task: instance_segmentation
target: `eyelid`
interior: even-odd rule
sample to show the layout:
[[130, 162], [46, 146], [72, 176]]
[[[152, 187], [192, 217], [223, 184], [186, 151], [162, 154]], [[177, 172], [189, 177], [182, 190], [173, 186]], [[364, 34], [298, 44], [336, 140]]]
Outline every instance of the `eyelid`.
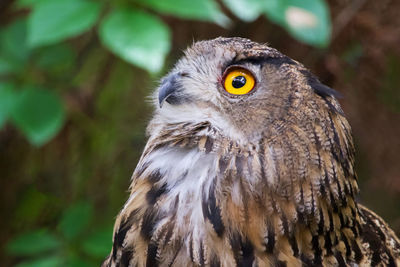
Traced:
[[233, 70], [234, 69], [244, 69], [249, 71], [251, 70], [249, 70], [242, 65], [233, 64], [235, 65], [230, 65], [226, 67], [224, 71], [222, 76], [225, 77], [227, 73]]
[[230, 65], [225, 68], [222, 75], [220, 81], [221, 79], [222, 85], [224, 81], [228, 73], [229, 73], [235, 69], [242, 69], [250, 73], [254, 79], [256, 83], [258, 82], [256, 76], [253, 71], [246, 67], [242, 65], [241, 65], [233, 64], [235, 65]]

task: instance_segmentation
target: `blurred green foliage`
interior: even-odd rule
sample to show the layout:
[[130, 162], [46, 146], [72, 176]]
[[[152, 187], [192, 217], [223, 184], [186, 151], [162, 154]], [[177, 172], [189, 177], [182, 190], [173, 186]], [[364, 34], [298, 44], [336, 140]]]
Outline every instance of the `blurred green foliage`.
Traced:
[[[219, 2], [212, 0], [102, 0], [19, 0], [14, 3], [12, 9], [18, 14], [0, 28], [0, 128], [15, 127], [35, 148], [43, 146], [55, 137], [68, 124], [86, 125], [68, 136], [70, 150], [52, 151], [55, 156], [72, 151], [81, 151], [81, 155], [71, 154], [68, 162], [58, 162], [58, 172], [66, 172], [62, 177], [69, 176], [71, 187], [60, 188], [53, 194], [44, 194], [31, 187], [22, 197], [15, 215], [15, 221], [22, 221], [27, 224], [39, 221], [42, 213], [49, 212], [50, 222], [58, 227], [47, 226], [45, 220], [43, 228], [29, 230], [11, 239], [6, 248], [7, 253], [19, 259], [18, 266], [97, 266], [111, 248], [112, 226], [97, 219], [94, 208], [89, 201], [78, 201], [60, 214], [55, 211], [62, 209], [67, 194], [74, 195], [73, 199], [80, 199], [86, 189], [96, 192], [96, 186], [87, 187], [89, 175], [126, 177], [131, 170], [124, 165], [112, 165], [119, 159], [109, 157], [125, 157], [133, 161], [138, 155], [126, 156], [131, 151], [125, 147], [130, 141], [140, 151], [143, 140], [145, 119], [136, 130], [124, 125], [127, 118], [121, 115], [126, 109], [140, 117], [149, 110], [142, 106], [135, 107], [120, 98], [132, 98], [131, 85], [134, 79], [136, 84], [141, 84], [134, 93], [140, 99], [147, 94], [145, 82], [141, 83], [141, 72], [134, 77], [122, 61], [110, 66], [106, 54], [100, 53], [98, 43], [126, 62], [147, 71], [153, 77], [162, 71], [167, 56], [172, 46], [172, 33], [170, 27], [163, 21], [164, 16], [169, 16], [212, 23], [224, 27], [230, 27], [231, 19], [222, 10], [227, 9], [240, 20], [251, 22], [262, 16], [285, 29], [295, 38], [302, 42], [321, 48], [330, 44], [331, 24], [328, 8], [324, 0], [308, 0], [304, 1], [290, 0], [223, 0]], [[41, 174], [40, 166], [53, 163], [47, 159], [36, 158], [34, 149], [21, 156], [21, 160], [30, 159], [24, 166], [28, 169], [19, 171], [29, 177], [50, 176], [48, 184], [52, 184], [51, 179], [57, 179], [57, 173]], [[97, 189], [105, 191], [117, 202], [110, 205], [119, 207], [124, 196], [117, 185], [121, 181], [116, 180], [106, 189], [99, 182]], [[96, 94], [94, 103], [85, 106], [85, 112], [76, 112], [85, 98]], [[78, 99], [70, 96], [78, 87], [81, 91]], [[91, 139], [85, 139], [85, 135], [81, 131], [91, 131]], [[100, 85], [104, 88], [99, 92], [93, 92], [92, 88]], [[90, 120], [94, 109], [99, 120]], [[100, 70], [107, 77], [92, 75]], [[79, 44], [73, 41], [80, 37]]]
[[[144, 10], [148, 8], [162, 14], [167, 14], [187, 19], [196, 19], [212, 22], [225, 27], [229, 26], [229, 19], [221, 11], [217, 3], [212, 0], [196, 0], [192, 1], [178, 0], [97, 1], [83, 0], [42, 0], [36, 1], [20, 0], [15, 8], [29, 8], [30, 12], [24, 17], [18, 18], [1, 30], [0, 55], [0, 74], [3, 76], [1, 94], [7, 95], [2, 101], [5, 108], [0, 109], [0, 123], [8, 119], [20, 130], [33, 145], [42, 145], [56, 135], [65, 121], [65, 113], [60, 96], [51, 92], [51, 85], [43, 84], [37, 85], [38, 81], [26, 75], [26, 65], [33, 60], [36, 67], [45, 71], [50, 70], [50, 74], [58, 78], [52, 65], [63, 65], [74, 59], [74, 51], [65, 43], [68, 39], [83, 34], [95, 27], [104, 46], [128, 62], [153, 73], [160, 72], [171, 45], [171, 33], [167, 25], [155, 15]], [[244, 0], [223, 0], [225, 6], [241, 19], [251, 21], [264, 14], [274, 22], [285, 28], [296, 38], [311, 45], [325, 46], [329, 43], [331, 29], [328, 8], [323, 0], [298, 1], [294, 0], [253, 0], [249, 2]], [[67, 72], [62, 66], [58, 66], [59, 74]], [[74, 73], [70, 73], [70, 79]]]
[[111, 246], [112, 226], [102, 226], [89, 230], [88, 227], [91, 220], [93, 220], [93, 207], [87, 202], [79, 202], [66, 209], [59, 223], [56, 231], [51, 231], [46, 228], [36, 230], [21, 234], [16, 237], [8, 244], [7, 249], [8, 253], [17, 256], [27, 257], [29, 260], [24, 261], [17, 265], [18, 267], [37, 266], [43, 267], [64, 266], [98, 266], [93, 259], [99, 261], [109, 252]]

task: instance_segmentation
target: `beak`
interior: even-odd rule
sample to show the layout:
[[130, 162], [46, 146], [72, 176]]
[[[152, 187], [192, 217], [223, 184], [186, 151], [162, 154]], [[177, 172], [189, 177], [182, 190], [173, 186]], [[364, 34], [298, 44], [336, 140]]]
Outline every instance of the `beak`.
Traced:
[[177, 94], [181, 86], [179, 81], [180, 75], [178, 74], [172, 74], [168, 76], [162, 81], [161, 87], [160, 85], [159, 89], [159, 93], [158, 97], [160, 108], [161, 108], [164, 102], [165, 101], [169, 103], [170, 104], [177, 104], [180, 102]]

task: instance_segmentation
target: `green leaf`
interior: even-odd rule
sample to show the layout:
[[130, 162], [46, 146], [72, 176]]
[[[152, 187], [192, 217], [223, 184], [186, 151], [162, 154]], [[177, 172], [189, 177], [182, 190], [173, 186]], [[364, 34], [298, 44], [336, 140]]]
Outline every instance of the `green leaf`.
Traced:
[[53, 44], [78, 35], [90, 29], [96, 22], [99, 16], [101, 6], [99, 2], [83, 0], [49, 0], [45, 1], [41, 1], [33, 6], [33, 10], [29, 16], [28, 23], [28, 42], [33, 47]]
[[231, 12], [239, 18], [244, 21], [249, 22], [253, 21], [259, 17], [263, 12], [264, 1], [258, 0], [222, 0], [225, 6], [230, 9]]
[[225, 27], [229, 24], [230, 20], [221, 12], [217, 4], [214, 0], [161, 0], [139, 0], [140, 3], [162, 13], [172, 15], [186, 19], [194, 19], [206, 21], [214, 22], [221, 26]]
[[37, 54], [36, 59], [36, 64], [42, 69], [56, 77], [60, 75], [68, 75], [68, 71], [70, 71], [74, 66], [76, 56], [75, 51], [71, 49], [69, 45], [65, 43], [58, 44], [42, 48]]
[[47, 256], [45, 257], [28, 261], [25, 261], [16, 265], [15, 267], [53, 267], [62, 266], [64, 261], [60, 256]]
[[285, 0], [279, 1], [275, 0], [265, 1], [265, 11], [268, 17], [274, 22], [286, 28], [289, 32], [292, 35], [297, 39], [303, 42], [319, 47], [326, 47], [329, 43], [331, 35], [331, 23], [328, 8], [324, 0], [305, 0], [301, 1], [295, 0]]
[[32, 187], [29, 187], [28, 189], [21, 193], [20, 199], [17, 207], [14, 212], [15, 216], [15, 220], [23, 220], [27, 224], [33, 224], [37, 221], [38, 217], [45, 213], [42, 211], [46, 211], [46, 215], [51, 209], [51, 205], [53, 202], [55, 200]]
[[102, 22], [100, 26], [100, 37], [103, 43], [106, 47], [125, 60], [150, 72], [158, 72], [162, 68], [166, 56], [170, 49], [170, 32], [168, 27], [156, 17], [146, 13], [131, 9], [117, 9], [110, 13]]
[[40, 253], [52, 251], [60, 248], [61, 244], [57, 237], [55, 236], [46, 229], [42, 229], [22, 234], [16, 237], [7, 244], [7, 251], [11, 254], [20, 256], [35, 255]]
[[0, 128], [2, 127], [8, 118], [9, 114], [11, 110], [14, 105], [15, 99], [14, 85], [10, 83], [0, 83]]
[[45, 1], [49, 1], [47, 0], [17, 0], [15, 4], [14, 4], [16, 9], [23, 8], [30, 8], [34, 5], [40, 4], [38, 3]]
[[37, 63], [40, 67], [45, 68], [51, 68], [58, 65], [63, 64], [68, 61], [68, 64], [72, 64], [71, 59], [73, 59], [75, 55], [73, 50], [70, 47], [70, 46], [64, 43], [60, 43], [62, 44], [59, 44], [43, 48], [38, 54], [37, 59]]
[[0, 74], [5, 74], [12, 73], [18, 70], [15, 66], [14, 64], [13, 64], [8, 60], [4, 58], [0, 55]]
[[103, 228], [97, 229], [84, 241], [83, 246], [83, 251], [92, 256], [100, 258], [104, 258], [110, 251], [110, 249], [112, 245], [112, 240], [113, 228], [112, 226], [108, 226]]
[[61, 100], [56, 94], [48, 90], [41, 89], [30, 87], [26, 87], [16, 96], [15, 104], [11, 112], [12, 123], [25, 135], [32, 144], [39, 146], [44, 144], [56, 135], [63, 125], [65, 117], [64, 110]]
[[58, 227], [61, 232], [67, 240], [72, 240], [78, 237], [78, 235], [82, 233], [88, 225], [92, 216], [93, 212], [93, 208], [91, 204], [86, 202], [80, 202], [71, 206], [65, 211]]
[[35, 4], [36, 1], [37, 3], [37, 0], [17, 0], [15, 4], [16, 7], [19, 8], [28, 8]]
[[286, 5], [287, 0], [270, 0], [264, 2], [264, 10], [268, 18], [273, 22], [279, 25], [284, 26], [285, 26], [284, 10]]
[[16, 4], [16, 8], [29, 8], [33, 6], [33, 5], [37, 5], [39, 3], [45, 1], [49, 1], [47, 0], [17, 0], [15, 6]]
[[18, 19], [4, 29], [0, 33], [0, 73], [14, 73], [22, 70], [29, 57], [31, 52], [29, 47], [27, 46], [26, 37], [26, 31], [27, 25], [25, 19]]

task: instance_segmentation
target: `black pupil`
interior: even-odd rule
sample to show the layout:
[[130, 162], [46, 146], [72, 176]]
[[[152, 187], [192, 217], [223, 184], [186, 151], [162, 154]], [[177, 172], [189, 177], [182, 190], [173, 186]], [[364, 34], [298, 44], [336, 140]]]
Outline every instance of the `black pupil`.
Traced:
[[243, 87], [246, 83], [246, 78], [243, 76], [238, 76], [234, 78], [232, 82], [232, 86], [235, 88], [239, 88]]

